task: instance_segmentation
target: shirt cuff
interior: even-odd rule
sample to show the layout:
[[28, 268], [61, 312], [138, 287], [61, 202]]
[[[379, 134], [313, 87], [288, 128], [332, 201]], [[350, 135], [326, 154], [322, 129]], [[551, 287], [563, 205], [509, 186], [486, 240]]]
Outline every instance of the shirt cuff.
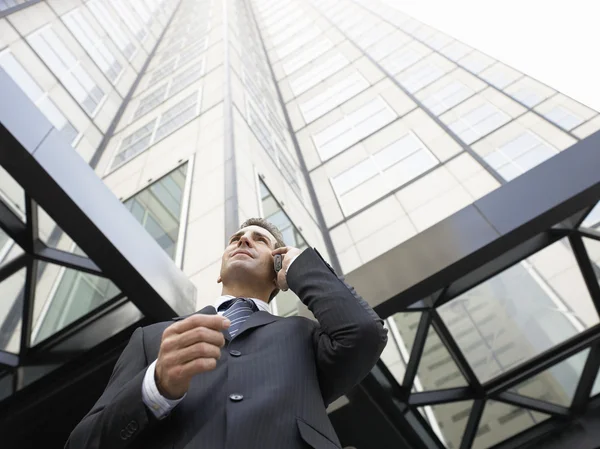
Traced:
[[142, 400], [158, 420], [162, 419], [166, 417], [178, 403], [185, 398], [185, 395], [181, 398], [173, 400], [165, 398], [158, 390], [155, 379], [155, 375], [156, 359], [147, 369], [142, 386]]

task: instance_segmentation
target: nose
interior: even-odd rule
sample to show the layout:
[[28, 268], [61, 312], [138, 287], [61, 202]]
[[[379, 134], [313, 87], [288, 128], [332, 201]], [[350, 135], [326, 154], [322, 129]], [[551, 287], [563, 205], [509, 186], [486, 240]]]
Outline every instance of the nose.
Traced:
[[251, 242], [247, 235], [245, 234], [243, 235], [242, 235], [238, 241], [238, 247], [244, 246], [244, 245], [249, 247], [251, 246]]

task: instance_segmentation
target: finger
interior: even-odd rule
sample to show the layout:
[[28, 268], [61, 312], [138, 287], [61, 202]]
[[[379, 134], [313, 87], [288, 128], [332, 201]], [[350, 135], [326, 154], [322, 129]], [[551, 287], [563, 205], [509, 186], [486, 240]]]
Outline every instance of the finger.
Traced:
[[230, 321], [225, 317], [217, 315], [195, 314], [175, 323], [167, 328], [165, 332], [181, 334], [196, 327], [204, 327], [216, 330], [222, 330], [229, 327]]
[[226, 343], [222, 332], [204, 327], [197, 327], [177, 336], [177, 344], [179, 348], [184, 348], [200, 342], [206, 342], [221, 347]]
[[210, 358], [219, 359], [221, 356], [221, 348], [217, 346], [205, 342], [201, 342], [182, 349], [176, 352], [173, 356], [172, 363], [182, 365], [195, 359], [204, 358]]
[[189, 378], [197, 374], [204, 372], [210, 371], [215, 369], [217, 365], [217, 359], [213, 358], [199, 358], [190, 361], [180, 367], [180, 374], [182, 378]]
[[272, 251], [272, 254], [273, 256], [279, 254], [284, 254], [288, 252], [290, 248], [286, 246], [275, 249], [275, 250]]
[[278, 288], [283, 291], [287, 291], [288, 289], [286, 275], [282, 269], [278, 274], [277, 279]]

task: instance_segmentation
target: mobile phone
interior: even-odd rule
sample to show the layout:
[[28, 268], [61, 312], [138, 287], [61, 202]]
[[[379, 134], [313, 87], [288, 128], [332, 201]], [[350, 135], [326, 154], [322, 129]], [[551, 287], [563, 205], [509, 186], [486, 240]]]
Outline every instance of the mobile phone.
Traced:
[[282, 268], [282, 255], [280, 254], [278, 254], [274, 256], [274, 269], [277, 274]]

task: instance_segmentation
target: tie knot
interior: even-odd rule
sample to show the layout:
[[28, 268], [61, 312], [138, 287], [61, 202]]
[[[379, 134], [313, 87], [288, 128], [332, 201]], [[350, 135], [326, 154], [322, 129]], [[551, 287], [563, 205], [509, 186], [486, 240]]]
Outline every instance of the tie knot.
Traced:
[[257, 308], [253, 301], [247, 298], [241, 297], [236, 297], [238, 298], [233, 298], [223, 303], [219, 306], [218, 311], [227, 311], [230, 309], [235, 307], [236, 309], [245, 305], [250, 307], [253, 311], [257, 311]]

